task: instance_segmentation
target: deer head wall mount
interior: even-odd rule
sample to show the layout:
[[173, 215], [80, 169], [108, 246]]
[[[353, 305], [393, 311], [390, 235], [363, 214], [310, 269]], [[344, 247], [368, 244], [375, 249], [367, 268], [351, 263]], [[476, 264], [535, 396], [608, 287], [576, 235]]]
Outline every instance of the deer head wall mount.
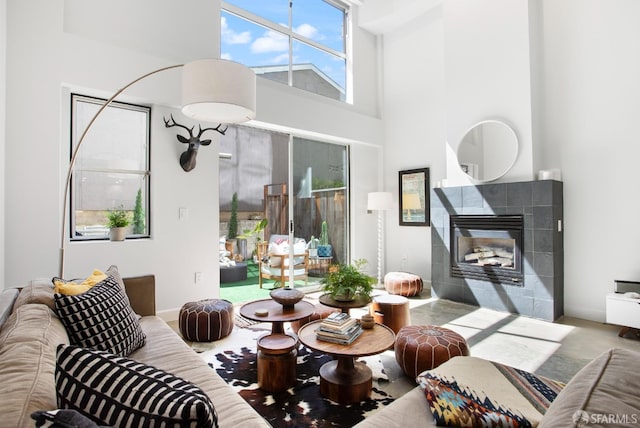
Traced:
[[224, 135], [228, 127], [226, 125], [223, 129], [221, 124], [214, 128], [203, 128], [199, 124], [199, 132], [194, 136], [194, 129], [195, 125], [190, 128], [184, 125], [178, 124], [171, 115], [169, 120], [163, 118], [166, 127], [168, 128], [177, 126], [186, 130], [189, 134], [189, 139], [179, 134], [176, 135], [179, 142], [188, 144], [187, 150], [181, 154], [179, 162], [184, 171], [188, 172], [195, 168], [196, 164], [196, 158], [198, 150], [201, 145], [206, 146], [211, 143], [211, 139], [201, 140], [200, 138], [205, 131], [212, 130]]

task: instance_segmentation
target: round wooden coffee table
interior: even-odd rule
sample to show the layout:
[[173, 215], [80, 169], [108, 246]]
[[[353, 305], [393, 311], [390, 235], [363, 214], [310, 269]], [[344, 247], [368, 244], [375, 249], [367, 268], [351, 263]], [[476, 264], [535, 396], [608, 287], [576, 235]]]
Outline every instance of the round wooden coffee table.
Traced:
[[355, 360], [359, 357], [373, 355], [383, 352], [393, 345], [395, 338], [393, 331], [384, 325], [377, 324], [371, 329], [365, 329], [359, 338], [349, 345], [343, 345], [317, 340], [315, 331], [321, 322], [319, 320], [302, 326], [298, 332], [298, 339], [307, 347], [332, 356], [337, 359], [324, 364], [320, 369], [320, 388], [322, 396], [341, 404], [350, 404], [360, 402], [370, 398], [372, 389], [372, 374], [371, 369], [361, 362]]
[[[283, 305], [271, 299], [263, 299], [244, 304], [240, 309], [240, 314], [244, 317], [251, 320], [261, 322], [272, 322], [272, 334], [284, 334], [284, 322], [296, 321], [309, 316], [314, 312], [315, 306], [311, 303], [303, 300], [295, 304], [293, 309], [284, 309]], [[260, 310], [267, 311], [266, 315], [259, 315], [255, 313]]]

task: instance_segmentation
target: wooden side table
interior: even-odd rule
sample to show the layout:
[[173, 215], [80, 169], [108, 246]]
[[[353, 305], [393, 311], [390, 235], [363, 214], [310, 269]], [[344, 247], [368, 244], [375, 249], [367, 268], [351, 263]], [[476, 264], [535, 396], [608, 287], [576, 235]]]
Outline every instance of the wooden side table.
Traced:
[[321, 322], [320, 320], [304, 325], [298, 332], [299, 340], [307, 347], [332, 356], [337, 359], [324, 364], [320, 369], [320, 385], [321, 395], [340, 404], [348, 404], [357, 403], [370, 398], [372, 387], [372, 374], [371, 369], [361, 362], [356, 361], [356, 358], [381, 353], [393, 345], [395, 338], [393, 331], [384, 325], [377, 324], [371, 329], [365, 329], [359, 338], [349, 345], [343, 345], [317, 340], [315, 331]]
[[269, 334], [259, 338], [257, 345], [258, 351], [257, 358], [258, 380], [258, 387], [268, 392], [278, 392], [283, 391], [295, 385], [296, 381], [297, 348], [298, 342], [294, 337], [284, 334]]
[[[261, 322], [272, 322], [272, 334], [284, 334], [284, 322], [289, 322], [298, 320], [309, 316], [313, 313], [315, 308], [313, 304], [303, 300], [295, 304], [293, 310], [285, 310], [281, 304], [271, 299], [263, 299], [244, 304], [240, 309], [240, 314], [244, 317], [251, 320]], [[256, 314], [256, 310], [266, 310], [268, 314], [261, 316]]]
[[398, 295], [387, 294], [389, 295], [381, 295], [374, 297], [371, 306], [371, 313], [374, 317], [375, 322], [386, 325], [393, 330], [396, 335], [401, 328], [410, 324], [410, 313], [409, 300], [405, 297]]

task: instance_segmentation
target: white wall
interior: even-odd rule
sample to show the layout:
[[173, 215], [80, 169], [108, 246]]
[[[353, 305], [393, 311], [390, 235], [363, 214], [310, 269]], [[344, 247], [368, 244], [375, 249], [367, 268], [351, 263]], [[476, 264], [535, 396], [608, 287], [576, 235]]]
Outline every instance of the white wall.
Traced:
[[[523, 181], [533, 179], [532, 158], [532, 130], [528, 10], [528, 0], [460, 0], [444, 2], [444, 21], [447, 143], [451, 149], [447, 153], [454, 154], [467, 129], [477, 122], [490, 119], [503, 120], [515, 130], [519, 141], [519, 153], [513, 168], [498, 182]], [[469, 179], [462, 174], [454, 156], [448, 156], [447, 184], [456, 185], [470, 184]]]
[[640, 145], [638, 141], [638, 119], [640, 115], [640, 29], [640, 3], [632, 0], [569, 0], [560, 2], [545, 0], [544, 5], [544, 84], [542, 88], [544, 101], [544, 128], [543, 139], [546, 168], [561, 168], [564, 183], [565, 241], [565, 314], [604, 321], [605, 295], [612, 291], [614, 279], [640, 280], [640, 265], [637, 248], [640, 237], [640, 228], [635, 224], [640, 208], [637, 161], [640, 157]]
[[[8, 3], [7, 88], [6, 141], [14, 141], [7, 147], [6, 192], [5, 287], [21, 285], [34, 278], [51, 277], [57, 274], [62, 188], [68, 160], [68, 90], [76, 90], [92, 95], [107, 96], [134, 78], [156, 68], [192, 59], [218, 56], [219, 1], [177, 2], [148, 0], [133, 2], [119, 0], [105, 3], [97, 0], [28, 0]], [[152, 239], [122, 242], [72, 243], [67, 247], [65, 277], [84, 276], [92, 269], [116, 263], [125, 276], [152, 273], [157, 276], [157, 310], [172, 313], [186, 301], [218, 295], [218, 142], [199, 150], [197, 169], [185, 174], [179, 167], [178, 158], [184, 147], [175, 141], [175, 132], [164, 129], [161, 117], [179, 104], [179, 71], [172, 70], [148, 79], [127, 91], [124, 100], [152, 104]], [[353, 42], [361, 48], [355, 68], [364, 74], [356, 79], [355, 106], [338, 105], [290, 88], [274, 86], [258, 78], [258, 120], [286, 130], [304, 130], [329, 140], [336, 139], [353, 144], [372, 143], [361, 147], [377, 159], [382, 137], [381, 121], [375, 116], [377, 109], [376, 73], [366, 69], [376, 64], [375, 38], [357, 30]], [[365, 188], [376, 182], [377, 170], [367, 168], [356, 175], [356, 182], [363, 179]], [[356, 202], [352, 208], [356, 222], [366, 217]], [[375, 239], [362, 230], [361, 243], [375, 245]], [[178, 221], [179, 207], [189, 208], [188, 220]], [[203, 272], [203, 283], [196, 286], [192, 278], [195, 271]]]
[[[6, 36], [7, 22], [7, 17], [6, 13], [7, 5], [7, 0], [1, 0], [0, 3], [0, 165], [5, 166], [6, 128], [5, 116], [6, 114], [6, 50], [7, 40]], [[5, 179], [5, 175], [6, 169], [2, 167], [0, 175], [0, 270], [0, 278], [4, 278], [5, 270]]]
[[385, 231], [386, 271], [409, 271], [420, 275], [428, 282], [431, 277], [431, 240], [429, 227], [399, 226], [398, 203], [398, 171], [424, 167], [430, 167], [431, 182], [442, 180], [446, 175], [445, 160], [445, 144], [446, 140], [445, 117], [442, 7], [437, 7], [392, 31], [384, 35], [384, 107], [383, 116], [385, 125], [384, 172], [384, 190], [393, 192], [395, 203], [394, 210], [385, 213]]
[[[440, 7], [384, 34], [384, 118], [386, 130], [385, 161], [385, 188], [397, 191], [397, 170], [431, 165], [432, 182], [448, 177], [444, 166], [454, 151], [449, 147], [456, 135], [473, 121], [498, 115], [513, 122], [517, 133], [529, 144], [520, 172], [513, 171], [500, 181], [518, 181], [532, 178], [530, 174], [540, 169], [560, 168], [564, 183], [565, 315], [601, 321], [605, 320], [605, 295], [612, 291], [614, 279], [640, 280], [636, 243], [640, 240], [640, 229], [633, 224], [640, 208], [636, 162], [640, 151], [636, 136], [637, 120], [640, 115], [640, 34], [640, 3], [632, 0], [608, 0], [450, 1], [444, 0], [445, 15]], [[387, 225], [387, 242], [393, 242], [386, 270], [400, 270], [403, 266], [398, 254], [422, 254], [430, 248], [430, 238], [419, 229]], [[429, 260], [420, 260], [421, 265], [409, 268], [430, 277]], [[464, 33], [466, 25], [475, 32], [471, 35]], [[455, 47], [455, 57], [447, 50]]]

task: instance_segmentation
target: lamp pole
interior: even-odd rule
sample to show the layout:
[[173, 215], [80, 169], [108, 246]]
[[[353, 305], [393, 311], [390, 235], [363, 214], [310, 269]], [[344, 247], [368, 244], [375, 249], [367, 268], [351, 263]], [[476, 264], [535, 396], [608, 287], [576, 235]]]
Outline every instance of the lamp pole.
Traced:
[[88, 132], [98, 117], [114, 100], [118, 96], [132, 85], [152, 75], [168, 70], [183, 67], [184, 63], [161, 68], [147, 73], [137, 78], [124, 86], [115, 93], [102, 105], [89, 122], [82, 134], [72, 154], [68, 168], [66, 177], [63, 200], [62, 207], [62, 217], [61, 234], [59, 256], [59, 277], [64, 278], [65, 245], [66, 241], [66, 228], [67, 206], [71, 179], [77, 156]]
[[392, 209], [393, 205], [392, 194], [388, 192], [372, 192], [368, 194], [367, 210], [377, 211], [378, 218], [377, 219], [377, 263], [378, 261], [377, 270], [377, 288], [382, 288], [382, 275], [383, 253], [382, 247], [383, 223], [383, 211]]

